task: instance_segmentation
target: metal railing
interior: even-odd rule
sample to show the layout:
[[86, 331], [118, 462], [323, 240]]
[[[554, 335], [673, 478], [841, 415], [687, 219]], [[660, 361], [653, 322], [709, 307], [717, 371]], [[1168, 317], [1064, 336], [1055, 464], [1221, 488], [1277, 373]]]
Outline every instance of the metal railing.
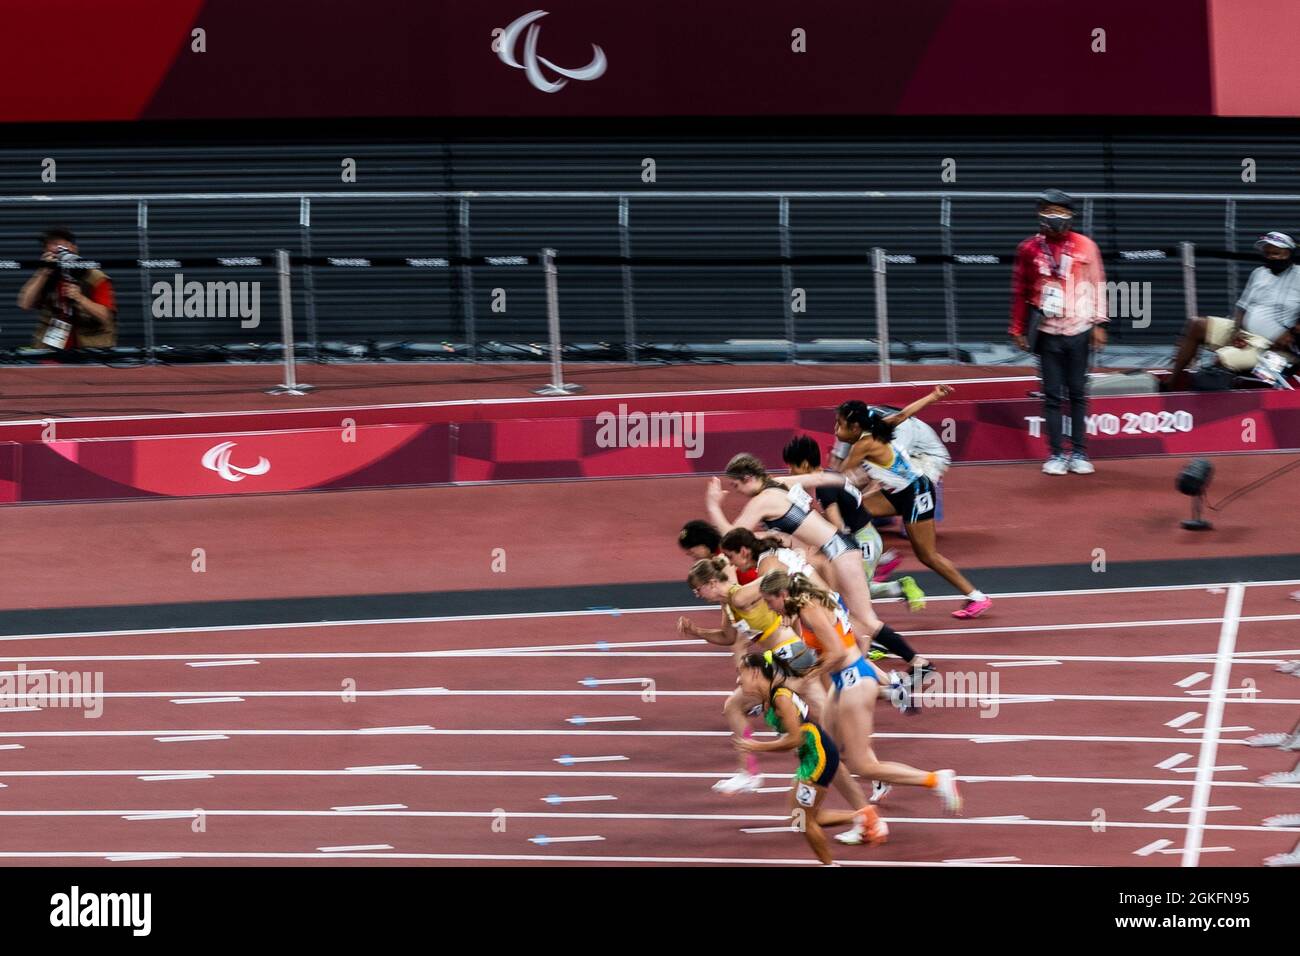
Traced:
[[[134, 205], [141, 294], [141, 321], [146, 356], [152, 359], [159, 343], [149, 299], [153, 269], [148, 264], [169, 253], [150, 234], [150, 208], [172, 203], [295, 202], [298, 221], [285, 224], [297, 232], [299, 248], [292, 255], [304, 263], [301, 274], [305, 345], [314, 359], [317, 346], [317, 293], [313, 249], [312, 203], [320, 202], [436, 200], [454, 205], [454, 254], [446, 257], [457, 274], [460, 315], [468, 358], [479, 358], [479, 338], [472, 295], [475, 252], [470, 235], [475, 202], [575, 200], [608, 203], [616, 229], [618, 255], [609, 257], [619, 272], [626, 359], [638, 361], [638, 315], [634, 268], [642, 259], [632, 256], [636, 204], [673, 200], [772, 201], [773, 247], [781, 251], [769, 264], [780, 266], [786, 358], [794, 361], [800, 320], [791, 303], [792, 265], [809, 259], [793, 254], [794, 202], [805, 200], [872, 201], [905, 201], [919, 203], [918, 213], [933, 214], [943, 255], [941, 280], [946, 344], [949, 360], [960, 360], [957, 273], [961, 258], [954, 258], [956, 213], [962, 202], [988, 200], [1030, 204], [1039, 194], [1030, 191], [660, 190], [649, 187], [644, 191], [570, 190], [521, 191], [369, 190], [91, 194], [0, 196], [0, 216], [8, 206], [33, 205], [45, 208], [81, 205]], [[1097, 202], [1157, 202], [1222, 204], [1224, 249], [1236, 251], [1239, 204], [1267, 203], [1293, 207], [1300, 214], [1300, 193], [1078, 192], [1083, 232], [1092, 231]], [[875, 291], [875, 336], [882, 362], [887, 368], [889, 336], [883, 261], [867, 260], [866, 242], [860, 252]], [[1184, 249], [1184, 298], [1193, 311], [1196, 295], [1194, 261], [1186, 261], [1191, 249]], [[1224, 271], [1226, 298], [1234, 299], [1239, 285], [1235, 261]], [[410, 249], [410, 256], [444, 256], [449, 250]], [[231, 254], [266, 253], [270, 250], [230, 249]], [[868, 314], [863, 314], [863, 330], [872, 328]], [[577, 260], [560, 252], [559, 264]], [[1024, 206], [1015, 213], [1024, 217]]]

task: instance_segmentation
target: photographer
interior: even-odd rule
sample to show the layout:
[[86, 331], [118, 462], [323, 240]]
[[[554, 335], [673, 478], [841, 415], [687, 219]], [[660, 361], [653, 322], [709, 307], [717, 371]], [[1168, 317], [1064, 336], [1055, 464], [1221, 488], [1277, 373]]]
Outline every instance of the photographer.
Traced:
[[112, 282], [106, 274], [96, 269], [66, 268], [77, 263], [77, 246], [74, 234], [66, 228], [53, 227], [41, 236], [43, 266], [24, 284], [17, 298], [21, 309], [39, 310], [41, 316], [32, 341], [32, 347], [59, 350], [113, 347], [117, 342], [116, 308]]

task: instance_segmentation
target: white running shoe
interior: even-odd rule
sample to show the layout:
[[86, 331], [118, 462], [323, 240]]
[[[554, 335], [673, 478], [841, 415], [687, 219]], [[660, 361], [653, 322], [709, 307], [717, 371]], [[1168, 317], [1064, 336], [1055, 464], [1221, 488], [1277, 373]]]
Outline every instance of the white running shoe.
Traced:
[[887, 842], [889, 829], [885, 821], [877, 816], [873, 828], [868, 827], [865, 819], [860, 816], [855, 819], [854, 826], [849, 830], [836, 835], [835, 839], [839, 842], [846, 845], [860, 845], [866, 843], [877, 846]]
[[761, 787], [763, 780], [762, 775], [753, 775], [742, 771], [713, 785], [713, 791], [729, 795], [755, 792]]
[[872, 793], [868, 801], [872, 804], [879, 804], [890, 793], [892, 789], [891, 785], [882, 781], [873, 781]]
[[963, 805], [963, 801], [958, 788], [955, 771], [951, 769], [937, 770], [937, 791], [943, 801], [945, 809], [950, 815], [960, 815]]
[[1047, 475], [1057, 476], [1066, 474], [1068, 470], [1068, 464], [1066, 458], [1060, 455], [1054, 455], [1047, 460], [1042, 468], [1042, 472]]
[[1069, 473], [1084, 475], [1092, 474], [1096, 471], [1093, 465], [1087, 457], [1076, 452], [1069, 460], [1068, 465]]

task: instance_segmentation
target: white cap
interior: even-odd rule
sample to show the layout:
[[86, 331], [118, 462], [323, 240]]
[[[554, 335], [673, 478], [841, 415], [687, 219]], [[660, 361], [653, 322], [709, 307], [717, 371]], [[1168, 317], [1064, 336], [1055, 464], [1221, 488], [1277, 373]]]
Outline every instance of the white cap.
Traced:
[[1293, 250], [1296, 248], [1296, 242], [1288, 235], [1278, 231], [1273, 231], [1266, 234], [1256, 241], [1255, 246], [1256, 249], [1262, 251], [1265, 246], [1271, 246]]

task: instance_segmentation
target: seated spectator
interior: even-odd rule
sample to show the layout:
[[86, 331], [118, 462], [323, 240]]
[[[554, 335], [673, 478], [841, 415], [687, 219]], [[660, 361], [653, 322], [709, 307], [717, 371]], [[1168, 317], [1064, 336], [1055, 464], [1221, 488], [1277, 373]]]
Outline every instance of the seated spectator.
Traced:
[[1249, 374], [1257, 365], [1262, 354], [1271, 348], [1288, 349], [1292, 339], [1292, 330], [1300, 319], [1300, 271], [1293, 267], [1294, 240], [1282, 232], [1270, 232], [1256, 242], [1255, 247], [1263, 256], [1264, 264], [1254, 269], [1237, 303], [1232, 319], [1211, 316], [1193, 318], [1187, 323], [1175, 357], [1168, 389], [1183, 389], [1188, 384], [1186, 370], [1203, 344], [1214, 351], [1219, 365], [1231, 372]]

